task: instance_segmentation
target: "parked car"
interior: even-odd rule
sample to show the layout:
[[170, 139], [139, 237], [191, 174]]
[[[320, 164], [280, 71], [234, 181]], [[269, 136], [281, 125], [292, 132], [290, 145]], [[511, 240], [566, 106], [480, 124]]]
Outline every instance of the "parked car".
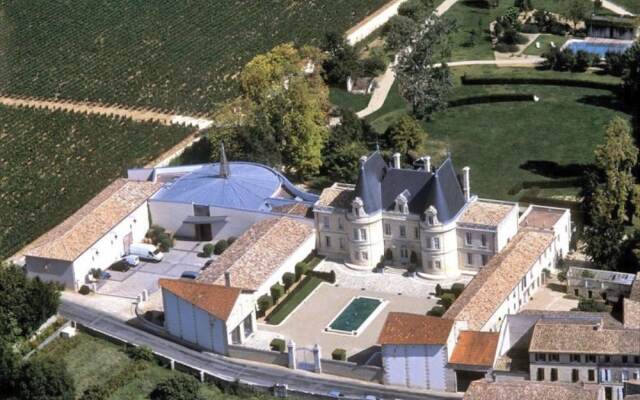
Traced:
[[126, 272], [132, 267], [137, 266], [140, 262], [140, 257], [132, 255], [128, 255], [117, 261], [111, 265], [108, 269], [115, 271], [122, 272]]
[[137, 243], [135, 244], [131, 244], [129, 250], [129, 254], [137, 256], [141, 259], [146, 260], [158, 262], [162, 260], [164, 255], [157, 247], [151, 244], [141, 243]]
[[123, 260], [131, 267], [139, 265], [140, 261], [140, 257], [139, 257], [135, 255], [128, 255], [124, 257], [123, 256]]
[[186, 279], [196, 279], [198, 276], [198, 272], [192, 271], [185, 271], [181, 274], [181, 278]]

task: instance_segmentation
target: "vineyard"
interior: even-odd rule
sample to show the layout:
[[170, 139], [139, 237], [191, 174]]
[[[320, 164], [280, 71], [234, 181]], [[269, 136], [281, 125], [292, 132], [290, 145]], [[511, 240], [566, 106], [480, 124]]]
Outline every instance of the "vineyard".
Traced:
[[137, 123], [130, 120], [53, 111], [38, 111], [25, 108], [8, 108], [0, 105], [0, 206], [0, 259], [3, 259], [62, 221], [90, 199], [118, 176], [122, 176], [127, 167], [142, 166], [188, 135], [193, 129], [166, 126], [155, 123]]
[[208, 113], [219, 102], [233, 95], [237, 90], [234, 78], [241, 67], [256, 54], [264, 52], [283, 42], [293, 41], [299, 44], [316, 44], [327, 30], [345, 31], [388, 0], [195, 0], [191, 1], [157, 0], [130, 1], [126, 0], [99, 1], [95, 0], [1, 0], [0, 5], [0, 94], [33, 96], [157, 108], [183, 113]]

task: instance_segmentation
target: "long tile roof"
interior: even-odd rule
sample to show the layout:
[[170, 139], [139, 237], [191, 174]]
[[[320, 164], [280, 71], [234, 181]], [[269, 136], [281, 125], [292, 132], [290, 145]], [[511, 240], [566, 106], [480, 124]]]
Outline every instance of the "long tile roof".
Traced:
[[355, 196], [355, 186], [353, 185], [338, 183], [334, 183], [331, 187], [324, 189], [321, 194], [319, 200], [316, 204], [323, 207], [331, 207], [345, 209], [350, 209], [353, 200]]
[[559, 383], [528, 381], [514, 381], [488, 382], [484, 380], [472, 381], [462, 400], [555, 400], [559, 399], [566, 400], [597, 400], [600, 389], [597, 385], [590, 385]]
[[382, 345], [442, 345], [446, 344], [449, 334], [453, 325], [454, 321], [442, 318], [401, 312], [390, 312], [388, 315], [377, 342]]
[[73, 261], [92, 246], [97, 241], [128, 215], [139, 207], [163, 185], [158, 183], [135, 181], [130, 181], [121, 178], [116, 180], [71, 216], [35, 241], [26, 252], [27, 256], [39, 257], [67, 261]]
[[287, 217], [281, 217], [259, 221], [253, 225], [243, 234], [221, 255], [208, 267], [201, 274], [198, 278], [200, 282], [216, 284], [225, 284], [225, 272], [229, 272], [232, 286], [248, 290], [256, 291], [307, 239], [313, 235], [313, 227], [309, 225]]
[[529, 349], [530, 352], [582, 353], [601, 354], [640, 355], [640, 329], [611, 329], [603, 328], [598, 325], [570, 323], [562, 323], [542, 320], [535, 325]]
[[513, 203], [511, 204], [507, 203], [482, 200], [472, 202], [468, 205], [467, 209], [463, 212], [459, 222], [469, 224], [475, 225], [496, 226], [500, 224], [505, 218], [518, 204]]
[[526, 229], [520, 231], [503, 251], [493, 257], [470, 282], [461, 295], [444, 314], [445, 318], [467, 321], [469, 330], [481, 330], [494, 313], [552, 242], [553, 238], [552, 233]]
[[500, 333], [494, 332], [461, 331], [453, 352], [448, 363], [473, 366], [491, 367], [493, 364]]
[[183, 279], [174, 280], [168, 279], [159, 279], [159, 286], [168, 291], [214, 316], [218, 319], [226, 321], [229, 317], [237, 300], [241, 293], [241, 289], [238, 288], [207, 284]]

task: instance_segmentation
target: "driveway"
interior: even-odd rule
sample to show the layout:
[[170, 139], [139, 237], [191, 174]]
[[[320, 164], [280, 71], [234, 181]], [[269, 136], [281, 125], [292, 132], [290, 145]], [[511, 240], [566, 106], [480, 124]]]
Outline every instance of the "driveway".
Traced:
[[137, 266], [124, 273], [113, 271], [107, 271], [112, 275], [109, 279], [102, 281], [98, 284], [98, 294], [134, 299], [144, 290], [151, 294], [159, 290], [158, 281], [161, 278], [178, 278], [186, 271], [200, 271], [207, 259], [198, 256], [202, 244], [198, 242], [186, 242], [182, 241], [177, 243], [175, 247], [168, 252], [164, 254], [164, 259], [160, 262], [142, 262]]

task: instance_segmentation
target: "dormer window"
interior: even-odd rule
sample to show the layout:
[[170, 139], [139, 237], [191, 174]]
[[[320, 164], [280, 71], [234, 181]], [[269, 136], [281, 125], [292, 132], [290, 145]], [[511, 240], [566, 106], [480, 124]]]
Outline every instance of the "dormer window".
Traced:
[[355, 217], [361, 217], [366, 216], [366, 214], [363, 207], [364, 206], [361, 197], [357, 197], [353, 200], [352, 205], [352, 212]]
[[395, 202], [395, 211], [399, 213], [406, 214], [410, 213], [409, 212], [408, 207], [408, 203], [407, 196], [408, 198], [408, 193], [405, 189], [405, 191], [397, 196]]
[[437, 210], [435, 207], [431, 206], [425, 211], [425, 220], [427, 223], [427, 225], [431, 226], [438, 225], [439, 223], [437, 216]]

